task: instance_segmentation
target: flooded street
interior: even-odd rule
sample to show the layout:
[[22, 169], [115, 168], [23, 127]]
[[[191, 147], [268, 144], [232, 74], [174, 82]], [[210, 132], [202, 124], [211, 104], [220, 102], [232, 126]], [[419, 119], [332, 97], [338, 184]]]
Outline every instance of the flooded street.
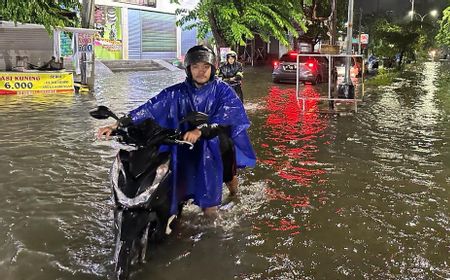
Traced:
[[[243, 90], [248, 114], [253, 124], [249, 132], [258, 157], [257, 168], [240, 172], [241, 195], [222, 209], [220, 218], [215, 225], [204, 225], [197, 207], [188, 207], [176, 231], [160, 246], [154, 248], [147, 263], [136, 268], [131, 279], [224, 279], [450, 279], [450, 222], [449, 218], [450, 150], [450, 64], [428, 62], [409, 67], [393, 85], [367, 89], [365, 100], [354, 115], [323, 114], [315, 110], [317, 103], [308, 101], [306, 112], [302, 112], [295, 99], [295, 85], [275, 85], [271, 83], [270, 68], [246, 68]], [[163, 72], [120, 73], [99, 77], [93, 95], [56, 95], [0, 96], [0, 118], [2, 122], [0, 144], [0, 199], [2, 208], [0, 215], [0, 280], [107, 279], [112, 272], [114, 238], [112, 205], [108, 183], [108, 172], [116, 151], [108, 142], [95, 141], [96, 128], [111, 122], [91, 119], [87, 113], [98, 105], [106, 105], [116, 112], [127, 112], [159, 92], [162, 88], [184, 79], [184, 72]], [[319, 88], [308, 86], [304, 88], [314, 94]]]

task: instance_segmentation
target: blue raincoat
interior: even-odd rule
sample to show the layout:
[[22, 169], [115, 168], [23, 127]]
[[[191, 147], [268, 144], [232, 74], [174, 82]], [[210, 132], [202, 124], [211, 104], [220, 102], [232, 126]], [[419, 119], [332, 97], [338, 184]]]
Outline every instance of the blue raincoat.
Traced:
[[[246, 130], [250, 124], [243, 105], [231, 87], [216, 79], [197, 89], [188, 78], [186, 81], [167, 88], [141, 106], [130, 112], [133, 123], [137, 124], [149, 118], [154, 119], [160, 126], [168, 128], [180, 128], [183, 132], [190, 129], [186, 123], [179, 127], [179, 122], [189, 113], [193, 111], [206, 113], [209, 117], [208, 124], [217, 124], [231, 127], [231, 137], [235, 146], [237, 167], [254, 167], [256, 161], [256, 157]], [[184, 145], [174, 145], [162, 148], [171, 149], [172, 154], [173, 190], [173, 199], [171, 210], [172, 214], [177, 214], [179, 202], [190, 198], [194, 198], [194, 203], [203, 208], [220, 205], [222, 197], [223, 173], [223, 167], [218, 136], [208, 140], [202, 138], [194, 145], [194, 149], [190, 150]]]

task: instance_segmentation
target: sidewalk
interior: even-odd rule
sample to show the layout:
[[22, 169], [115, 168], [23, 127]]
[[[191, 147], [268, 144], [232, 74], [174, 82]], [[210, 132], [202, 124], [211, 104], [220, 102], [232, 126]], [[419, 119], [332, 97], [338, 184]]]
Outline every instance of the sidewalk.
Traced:
[[[146, 60], [96, 60], [96, 66], [99, 66], [103, 72], [104, 68], [107, 68], [112, 72], [129, 71], [159, 71], [163, 70], [172, 71], [176, 71], [181, 70], [170, 63], [161, 59], [148, 59]], [[104, 64], [104, 67], [100, 65]]]

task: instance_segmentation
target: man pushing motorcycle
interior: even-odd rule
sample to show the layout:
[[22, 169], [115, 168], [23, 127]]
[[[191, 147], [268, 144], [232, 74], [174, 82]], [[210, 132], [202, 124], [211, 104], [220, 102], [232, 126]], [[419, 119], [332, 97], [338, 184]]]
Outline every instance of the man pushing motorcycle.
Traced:
[[[215, 78], [216, 62], [216, 56], [211, 50], [203, 46], [194, 46], [187, 52], [184, 62], [187, 76], [184, 82], [176, 84], [165, 89], [142, 105], [131, 111], [117, 123], [109, 126], [103, 127], [98, 130], [98, 138], [109, 137], [118, 125], [138, 124], [148, 119], [154, 119], [161, 127], [184, 130], [183, 139], [195, 145], [192, 150], [184, 146], [176, 145], [161, 147], [165, 149], [171, 149], [173, 155], [172, 168], [174, 174], [171, 213], [177, 215], [179, 203], [191, 198], [204, 212], [208, 216], [216, 216], [218, 207], [221, 203], [222, 197], [222, 183], [226, 183], [231, 195], [236, 195], [238, 183], [236, 175], [236, 168], [253, 167], [257, 160], [247, 133], [250, 123], [242, 103], [229, 85]], [[180, 123], [187, 115], [194, 112], [201, 112], [208, 115], [208, 122], [197, 124]]]

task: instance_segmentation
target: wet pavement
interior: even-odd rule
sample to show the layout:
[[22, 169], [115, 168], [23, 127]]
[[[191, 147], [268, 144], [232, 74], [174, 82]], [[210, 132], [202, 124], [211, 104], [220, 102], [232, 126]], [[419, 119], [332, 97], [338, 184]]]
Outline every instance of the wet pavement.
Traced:
[[[314, 101], [307, 102], [306, 112], [302, 111], [295, 98], [295, 85], [275, 85], [270, 83], [270, 68], [247, 68], [243, 87], [247, 110], [252, 122], [250, 133], [258, 158], [257, 168], [240, 172], [242, 194], [224, 207], [216, 224], [205, 224], [197, 208], [189, 206], [175, 233], [160, 246], [153, 248], [147, 263], [136, 268], [132, 279], [326, 279], [445, 279], [450, 277], [449, 239], [450, 129], [450, 65], [430, 62], [410, 67], [392, 85], [376, 88], [369, 88], [357, 114], [343, 115], [323, 114], [314, 109], [321, 105]], [[0, 279], [107, 279], [112, 270], [113, 235], [112, 208], [107, 176], [115, 151], [108, 143], [94, 140], [96, 128], [110, 122], [90, 119], [87, 112], [98, 105], [106, 105], [118, 112], [125, 112], [137, 106], [167, 86], [184, 79], [184, 71], [174, 72], [141, 72], [119, 73], [98, 77], [94, 95], [54, 95], [0, 96], [0, 117], [2, 121], [0, 145], [0, 193], [2, 209], [0, 218]], [[307, 86], [302, 89], [315, 96], [322, 87]]]

